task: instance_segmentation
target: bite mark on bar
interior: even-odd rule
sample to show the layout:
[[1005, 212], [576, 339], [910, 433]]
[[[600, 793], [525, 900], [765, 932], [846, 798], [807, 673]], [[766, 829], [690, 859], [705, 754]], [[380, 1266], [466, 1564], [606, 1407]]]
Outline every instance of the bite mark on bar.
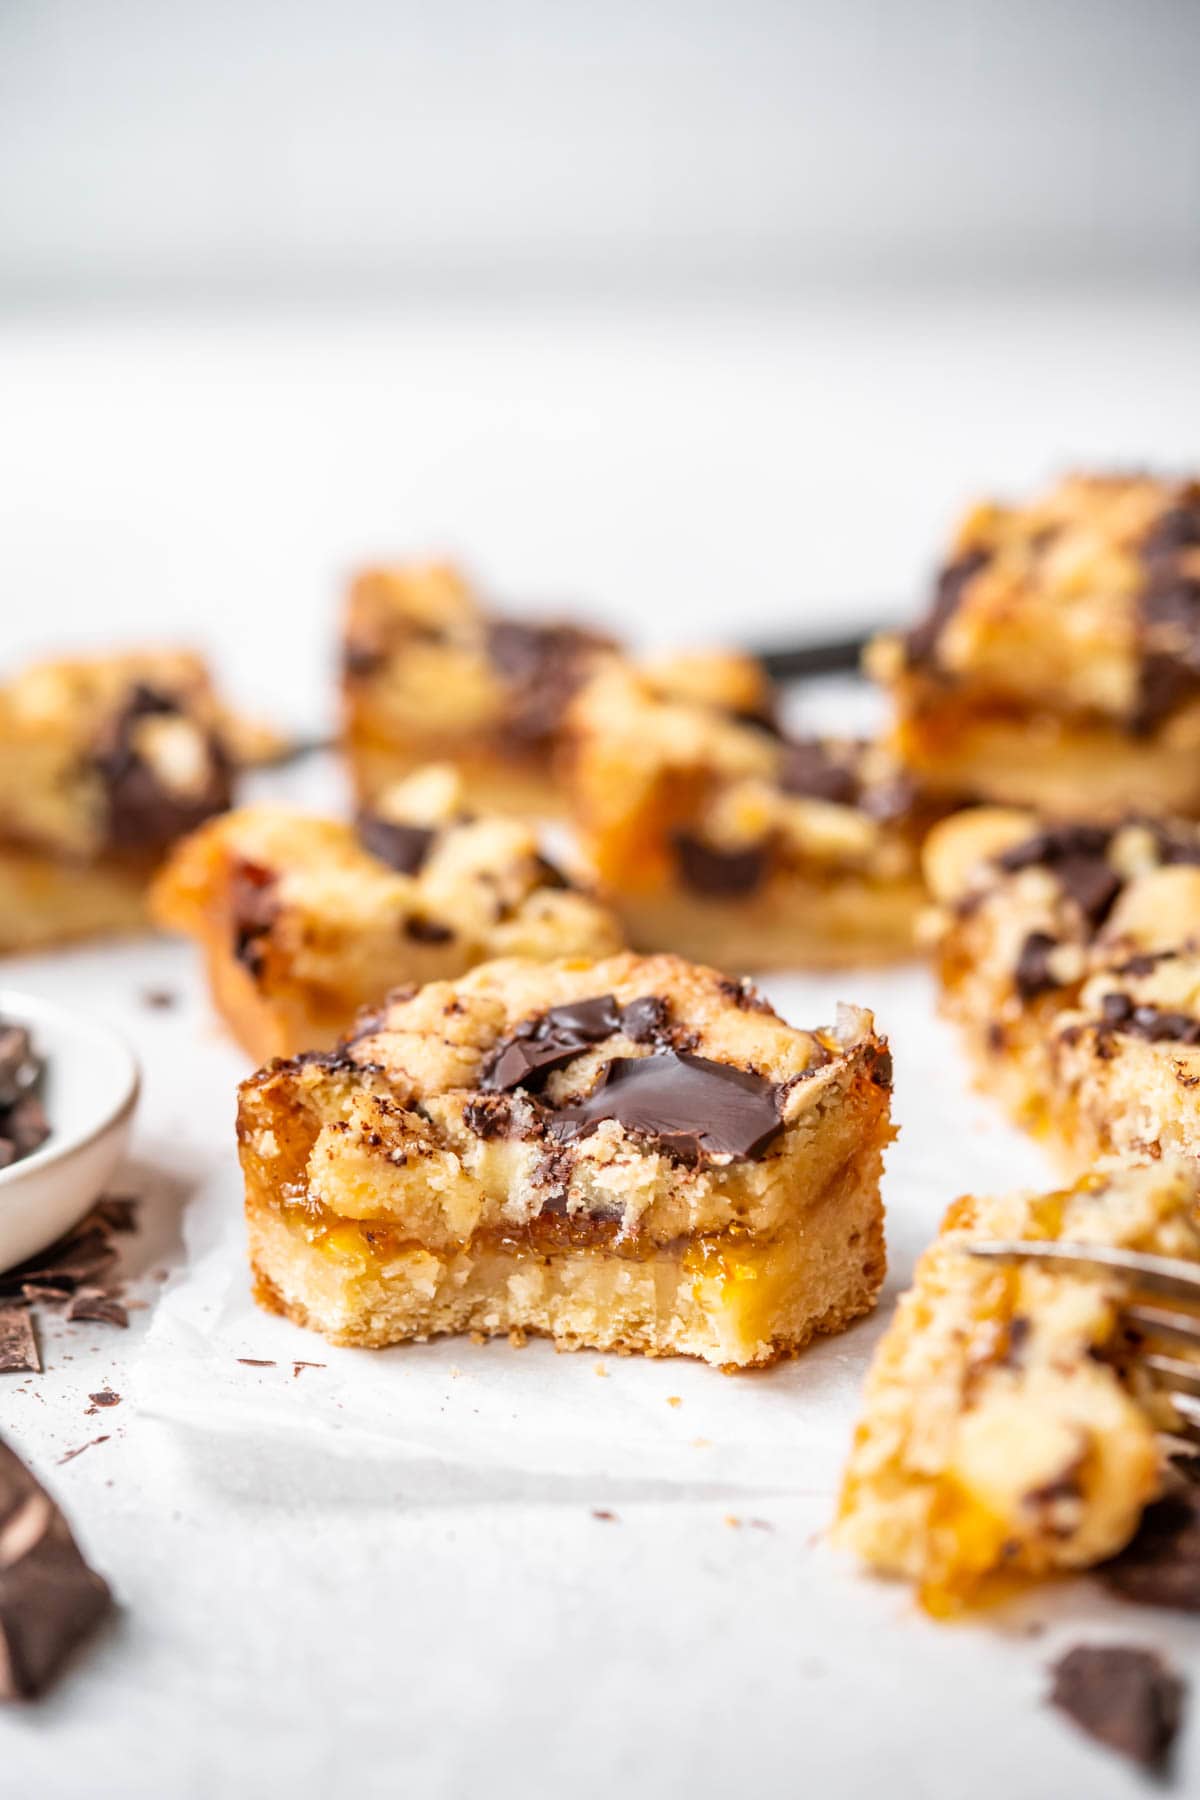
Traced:
[[721, 1157], [744, 1161], [761, 1155], [783, 1128], [775, 1085], [754, 1073], [685, 1052], [668, 1051], [646, 1058], [616, 1058], [607, 1063], [594, 1089], [582, 1101], [559, 1110], [549, 1121], [549, 1133], [561, 1142], [572, 1142], [591, 1134], [605, 1121], [614, 1120], [632, 1134], [650, 1137], [660, 1146], [688, 1160]]

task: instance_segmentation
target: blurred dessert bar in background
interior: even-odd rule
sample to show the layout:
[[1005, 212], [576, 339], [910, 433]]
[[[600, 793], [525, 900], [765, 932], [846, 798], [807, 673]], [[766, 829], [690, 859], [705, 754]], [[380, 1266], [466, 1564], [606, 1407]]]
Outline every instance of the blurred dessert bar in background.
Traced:
[[1200, 482], [1083, 474], [1061, 481], [1024, 508], [983, 503], [968, 514], [954, 539], [927, 617], [910, 632], [875, 640], [867, 665], [895, 702], [894, 745], [900, 760], [930, 789], [954, 799], [985, 799], [1080, 817], [1135, 811], [1200, 813]]
[[335, 1052], [272, 1065], [242, 1084], [238, 1122], [251, 1255], [260, 1300], [342, 1343], [376, 1346], [448, 1332], [545, 1332], [560, 1346], [693, 1355], [723, 1367], [768, 1363], [870, 1310], [886, 1268], [879, 1177], [890, 1137], [890, 1056], [868, 1013], [844, 1008], [834, 1030], [795, 1030], [747, 985], [674, 957], [619, 956], [595, 964], [508, 959], [484, 965], [462, 979], [398, 994]]
[[358, 797], [364, 804], [419, 765], [440, 759], [454, 762], [465, 780], [469, 803], [483, 809], [539, 815], [560, 810], [553, 766], [562, 711], [595, 661], [616, 651], [614, 640], [572, 622], [520, 620], [492, 612], [458, 569], [445, 563], [416, 563], [365, 570], [351, 585], [345, 609], [342, 651], [343, 736]]
[[22, 950], [99, 933], [136, 929], [144, 923], [148, 880], [173, 842], [231, 803], [238, 767], [275, 751], [276, 739], [237, 718], [222, 705], [202, 658], [186, 651], [166, 649], [77, 658], [32, 666], [0, 686], [0, 950]]
[[768, 706], [731, 705], [729, 693], [685, 689], [642, 666], [612, 661], [596, 672], [574, 699], [566, 717], [564, 762], [574, 815], [587, 852], [636, 949], [668, 949], [735, 969], [840, 965], [888, 960], [913, 953], [915, 923], [925, 894], [919, 868], [919, 843], [931, 816], [888, 751], [861, 740], [788, 739], [779, 733]]
[[1033, 814], [998, 807], [967, 810], [935, 827], [925, 849], [926, 874], [938, 907], [931, 920], [945, 1012], [961, 1026], [982, 1088], [1000, 1098], [1016, 1121], [1046, 1139], [1072, 1171], [1088, 1166], [1100, 1154], [1158, 1155], [1162, 1150], [1200, 1153], [1200, 825], [1156, 818], [1106, 825], [1064, 823], [1043, 827]]
[[264, 805], [236, 810], [208, 823], [177, 847], [155, 885], [154, 910], [159, 923], [194, 936], [203, 953], [214, 1000], [233, 1033], [256, 1061], [332, 1046], [362, 1007], [377, 1002], [393, 987], [459, 975], [479, 962], [500, 955], [597, 958], [622, 947], [621, 931], [612, 915], [543, 856], [533, 827], [514, 819], [467, 813], [462, 777], [442, 764], [422, 770], [383, 794], [351, 824]]

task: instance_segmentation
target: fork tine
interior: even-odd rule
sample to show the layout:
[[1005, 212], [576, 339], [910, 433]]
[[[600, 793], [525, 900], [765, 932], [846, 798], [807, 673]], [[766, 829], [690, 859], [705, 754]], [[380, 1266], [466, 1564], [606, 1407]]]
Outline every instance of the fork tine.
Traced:
[[1200, 1364], [1169, 1356], [1152, 1353], [1140, 1357], [1140, 1366], [1152, 1373], [1159, 1388], [1176, 1396], [1185, 1395], [1200, 1397]]
[[1121, 1309], [1124, 1321], [1151, 1335], [1200, 1349], [1200, 1319], [1188, 1313], [1161, 1307], [1132, 1304]]
[[981, 1241], [965, 1246], [971, 1255], [986, 1259], [1042, 1262], [1084, 1272], [1112, 1272], [1129, 1276], [1141, 1289], [1171, 1297], [1200, 1301], [1200, 1267], [1188, 1261], [1103, 1246], [1050, 1241]]

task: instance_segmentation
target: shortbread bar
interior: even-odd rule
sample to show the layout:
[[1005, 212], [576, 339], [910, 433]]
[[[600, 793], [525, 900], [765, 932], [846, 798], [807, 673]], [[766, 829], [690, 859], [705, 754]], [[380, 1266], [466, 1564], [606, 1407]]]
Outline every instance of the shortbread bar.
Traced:
[[434, 563], [375, 568], [361, 573], [350, 588], [344, 619], [342, 692], [345, 743], [359, 799], [365, 805], [421, 763], [452, 760], [464, 777], [472, 804], [486, 810], [547, 814], [560, 809], [553, 767], [560, 719], [566, 703], [596, 660], [615, 651], [616, 645], [605, 636], [566, 621], [526, 622], [490, 612], [461, 572], [451, 565]]
[[604, 906], [576, 887], [540, 853], [535, 831], [515, 819], [473, 817], [465, 810], [463, 782], [455, 770], [445, 764], [417, 773], [385, 794], [353, 825], [272, 806], [239, 809], [211, 822], [179, 845], [156, 883], [153, 906], [160, 923], [194, 936], [203, 951], [214, 1001], [234, 1034], [256, 1061], [332, 1046], [362, 1007], [378, 1002], [392, 987], [460, 975], [481, 961], [503, 955], [598, 958], [622, 947], [620, 928]]
[[222, 708], [202, 659], [187, 652], [164, 649], [35, 665], [0, 687], [0, 950], [20, 950], [97, 933], [135, 928], [143, 923], [149, 876], [173, 841], [230, 804], [236, 766], [270, 746]]
[[1023, 508], [984, 503], [966, 515], [941, 572], [930, 612], [913, 631], [876, 642], [867, 663], [895, 702], [894, 746], [900, 759], [927, 788], [954, 798], [985, 799], [1067, 815], [1114, 816], [1135, 809], [1200, 813], [1200, 482], [1091, 475], [1065, 479]]
[[934, 919], [944, 1010], [962, 1026], [983, 1089], [1000, 1098], [1017, 1122], [1049, 1140], [1071, 1171], [1086, 1167], [1100, 1154], [1156, 1155], [1165, 1150], [1200, 1152], [1200, 856], [1200, 827], [1184, 821], [1139, 820], [1110, 825], [1064, 823], [1041, 827], [1033, 814], [983, 807], [961, 813], [934, 828], [925, 850], [926, 873], [940, 909]]
[[1179, 1427], [1165, 1398], [1155, 1396], [1130, 1359], [1120, 1312], [1130, 1296], [1125, 1276], [1060, 1272], [1029, 1261], [1000, 1263], [971, 1256], [970, 1245], [981, 1240], [1054, 1239], [1200, 1260], [1196, 1165], [1165, 1161], [1090, 1174], [1067, 1192], [955, 1201], [875, 1356], [841, 1496], [835, 1539], [880, 1571], [916, 1583], [926, 1606], [938, 1614], [997, 1596], [1011, 1579], [1084, 1568], [1115, 1554], [1128, 1542], [1163, 1480], [1166, 1459], [1156, 1433]]
[[834, 1030], [802, 1031], [789, 1026], [748, 986], [670, 955], [646, 959], [626, 954], [599, 962], [505, 959], [410, 994], [401, 992], [333, 1053], [274, 1064], [242, 1084], [238, 1126], [254, 1279], [259, 1300], [341, 1343], [376, 1346], [452, 1332], [549, 1334], [560, 1347], [693, 1355], [721, 1367], [768, 1363], [846, 1325], [872, 1307], [886, 1264], [879, 1187], [883, 1149], [890, 1140], [890, 1058], [869, 1014], [844, 1008]]
[[892, 959], [912, 952], [914, 925], [924, 896], [918, 847], [928, 814], [886, 750], [860, 740], [787, 740], [760, 717], [662, 688], [630, 664], [611, 664], [596, 673], [576, 697], [566, 717], [566, 759], [575, 817], [591, 860], [636, 949], [667, 948], [733, 969], [843, 965]]

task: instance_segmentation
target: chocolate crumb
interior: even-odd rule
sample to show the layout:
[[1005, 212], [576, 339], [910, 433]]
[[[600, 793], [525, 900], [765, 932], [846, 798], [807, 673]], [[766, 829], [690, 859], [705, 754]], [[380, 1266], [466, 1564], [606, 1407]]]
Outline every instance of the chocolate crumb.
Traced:
[[89, 1395], [91, 1406], [84, 1410], [88, 1413], [94, 1413], [97, 1409], [113, 1407], [121, 1403], [121, 1395], [110, 1389], [103, 1389]]
[[160, 988], [143, 989], [141, 996], [142, 1003], [147, 1009], [161, 1011], [173, 1009], [179, 1004], [179, 995], [172, 990]]
[[297, 1360], [293, 1362], [293, 1378], [298, 1377], [302, 1369], [315, 1368], [319, 1369], [327, 1367], [326, 1363], [311, 1361]]
[[35, 1699], [52, 1684], [77, 1646], [92, 1632], [112, 1604], [107, 1583], [87, 1565], [59, 1508], [27, 1467], [5, 1446], [0, 1444], [0, 1700]]
[[619, 1522], [618, 1515], [613, 1511], [606, 1509], [592, 1509], [592, 1517], [597, 1520], [605, 1522]]
[[23, 1373], [40, 1373], [42, 1367], [32, 1320], [27, 1306], [22, 1304], [8, 1304], [0, 1307], [0, 1374]]
[[1071, 1717], [1089, 1735], [1147, 1770], [1162, 1770], [1182, 1720], [1185, 1686], [1157, 1654], [1137, 1647], [1121, 1645], [1076, 1645], [1053, 1666], [1050, 1703]]

